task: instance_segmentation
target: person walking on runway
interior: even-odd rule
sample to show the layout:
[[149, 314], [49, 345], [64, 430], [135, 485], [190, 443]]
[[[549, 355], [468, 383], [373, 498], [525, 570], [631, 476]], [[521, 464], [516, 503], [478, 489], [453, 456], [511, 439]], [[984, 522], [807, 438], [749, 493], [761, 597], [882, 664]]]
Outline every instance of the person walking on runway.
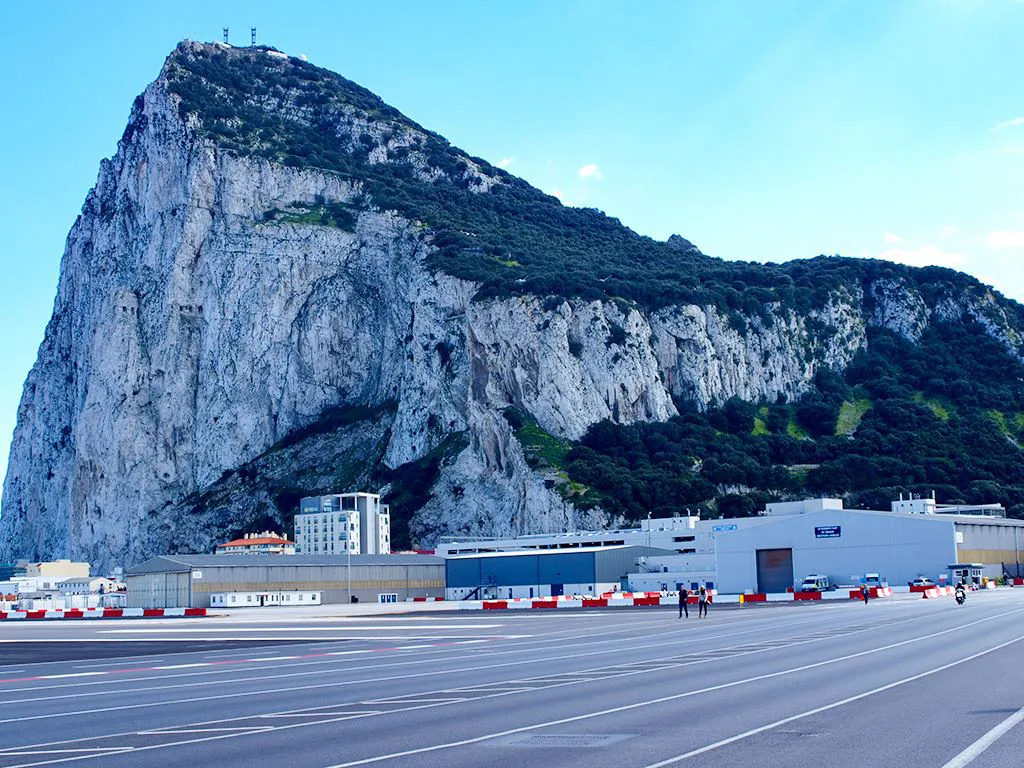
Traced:
[[688, 589], [680, 584], [678, 589], [679, 601], [679, 618], [682, 619], [685, 615], [688, 619], [688, 607], [687, 605], [689, 593]]
[[698, 617], [707, 617], [708, 607], [710, 596], [705, 586], [701, 585], [698, 592]]

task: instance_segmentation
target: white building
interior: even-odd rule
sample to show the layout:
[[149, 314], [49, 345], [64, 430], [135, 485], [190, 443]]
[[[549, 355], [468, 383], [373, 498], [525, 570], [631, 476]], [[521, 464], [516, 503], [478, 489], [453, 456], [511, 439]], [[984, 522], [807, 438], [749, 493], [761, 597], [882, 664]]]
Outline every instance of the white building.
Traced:
[[614, 546], [644, 546], [676, 553], [639, 556], [627, 576], [628, 587], [635, 590], [675, 589], [680, 584], [691, 589], [703, 583], [724, 593], [774, 591], [792, 587], [810, 573], [823, 574], [840, 584], [854, 583], [867, 572], [877, 572], [897, 586], [923, 575], [938, 580], [952, 563], [982, 563], [984, 575], [994, 577], [1021, 570], [1021, 546], [1024, 542], [1024, 521], [1003, 519], [999, 505], [952, 506], [935, 504], [934, 499], [895, 500], [890, 511], [846, 510], [841, 499], [820, 498], [770, 504], [758, 517], [703, 521], [696, 517], [644, 520], [638, 528], [608, 531], [545, 534], [506, 538], [459, 537], [442, 540], [436, 554], [444, 558], [499, 552], [542, 550], [582, 550]]
[[380, 495], [368, 493], [350, 493], [301, 498], [300, 511], [295, 517], [295, 554], [386, 554], [390, 552], [390, 516], [388, 506], [380, 504]]
[[270, 590], [262, 592], [219, 592], [210, 594], [210, 607], [240, 608], [249, 607], [315, 605], [321, 605], [321, 591], [277, 591]]

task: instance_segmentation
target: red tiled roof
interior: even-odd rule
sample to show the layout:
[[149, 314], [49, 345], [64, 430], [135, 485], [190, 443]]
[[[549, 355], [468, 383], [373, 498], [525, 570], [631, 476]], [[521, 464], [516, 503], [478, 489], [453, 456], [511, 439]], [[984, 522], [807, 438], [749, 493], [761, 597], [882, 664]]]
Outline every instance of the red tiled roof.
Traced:
[[268, 544], [272, 545], [281, 544], [295, 544], [292, 541], [276, 537], [260, 537], [258, 538], [238, 539], [222, 544], [217, 544], [217, 548], [240, 547]]

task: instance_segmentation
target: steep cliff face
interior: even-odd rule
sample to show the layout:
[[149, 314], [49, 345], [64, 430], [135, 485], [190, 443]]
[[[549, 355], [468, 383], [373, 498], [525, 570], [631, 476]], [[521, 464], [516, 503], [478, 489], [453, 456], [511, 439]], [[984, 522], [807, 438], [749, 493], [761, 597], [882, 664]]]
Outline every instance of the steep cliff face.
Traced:
[[[100, 568], [134, 562], [158, 551], [200, 551], [262, 514], [280, 519], [294, 500], [254, 494], [232, 474], [244, 464], [281, 477], [291, 472], [295, 492], [364, 489], [378, 467], [394, 468], [423, 459], [458, 434], [460, 450], [440, 462], [432, 491], [409, 525], [423, 545], [449, 533], [507, 533], [604, 525], [611, 510], [577, 511], [541, 471], [531, 467], [503, 411], [515, 406], [553, 435], [577, 441], [595, 422], [665, 421], [683, 400], [701, 407], [736, 396], [752, 401], [804, 394], [820, 367], [843, 370], [876, 324], [913, 339], [932, 321], [972, 317], [1020, 358], [1022, 340], [989, 294], [924, 296], [913, 284], [887, 278], [840, 284], [815, 308], [801, 310], [768, 301], [755, 313], [678, 302], [656, 307], [615, 299], [480, 294], [481, 281], [449, 275], [431, 260], [440, 250], [436, 231], [414, 217], [376, 204], [361, 178], [225, 148], [206, 135], [167, 79], [181, 60], [219, 48], [188, 43], [173, 54], [161, 76], [137, 101], [116, 155], [101, 165], [100, 176], [68, 238], [52, 320], [25, 387], [12, 446], [0, 520], [0, 560], [65, 556], [90, 560]], [[350, 106], [329, 126], [340, 153], [359, 151], [367, 168], [402, 161], [420, 184], [432, 184], [457, 171], [462, 185], [480, 196], [511, 182], [457, 151], [447, 172], [421, 148], [431, 135], [404, 119], [368, 120], [366, 109]], [[383, 414], [281, 453], [275, 447], [337, 406], [384, 407]], [[346, 455], [360, 455], [362, 466], [341, 475], [325, 470]], [[313, 124], [304, 107], [294, 102], [290, 117]], [[280, 54], [256, 50], [230, 56], [279, 58]]]

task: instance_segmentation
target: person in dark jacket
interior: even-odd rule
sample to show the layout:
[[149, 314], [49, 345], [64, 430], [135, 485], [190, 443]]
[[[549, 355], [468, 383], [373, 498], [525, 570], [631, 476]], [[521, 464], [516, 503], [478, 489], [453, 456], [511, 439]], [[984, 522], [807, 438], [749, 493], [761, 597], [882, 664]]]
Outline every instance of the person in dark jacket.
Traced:
[[704, 585], [701, 585], [698, 591], [698, 617], [707, 617], [708, 608], [708, 604], [710, 600], [710, 595]]
[[870, 594], [870, 590], [867, 584], [863, 584], [862, 587], [861, 592], [864, 603], [866, 606], [868, 603]]
[[678, 590], [679, 598], [679, 619], [683, 618], [684, 614], [688, 619], [688, 606], [687, 604], [689, 593], [688, 589], [680, 585]]

